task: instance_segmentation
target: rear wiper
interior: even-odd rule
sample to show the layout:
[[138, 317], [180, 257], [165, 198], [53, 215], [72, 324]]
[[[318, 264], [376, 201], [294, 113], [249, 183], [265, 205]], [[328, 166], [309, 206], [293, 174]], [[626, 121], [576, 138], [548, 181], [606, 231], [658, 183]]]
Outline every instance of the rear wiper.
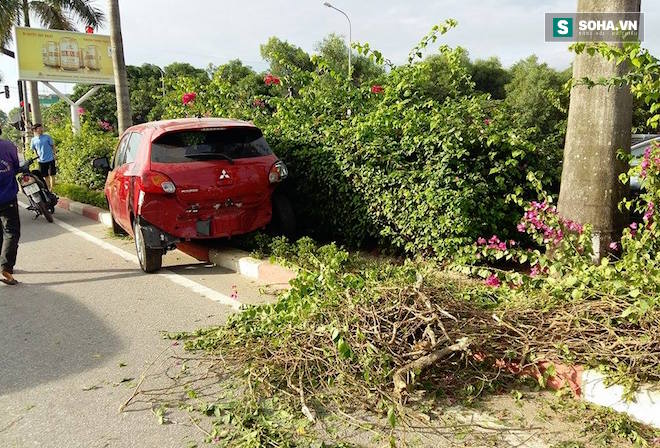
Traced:
[[234, 163], [234, 159], [222, 153], [197, 153], [195, 154], [185, 154], [184, 156], [187, 158], [198, 159], [196, 158], [203, 159], [201, 158], [207, 159], [222, 158], [228, 161], [232, 164]]

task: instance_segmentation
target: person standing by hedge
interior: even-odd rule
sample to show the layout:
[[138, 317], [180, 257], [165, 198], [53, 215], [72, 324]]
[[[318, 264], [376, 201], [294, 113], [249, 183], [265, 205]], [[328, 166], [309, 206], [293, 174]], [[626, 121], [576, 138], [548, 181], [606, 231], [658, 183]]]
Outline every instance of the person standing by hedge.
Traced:
[[55, 183], [55, 177], [57, 173], [55, 158], [55, 146], [51, 136], [43, 132], [43, 128], [40, 123], [36, 123], [33, 127], [34, 136], [31, 141], [31, 147], [37, 154], [41, 174], [44, 178], [49, 189], [53, 191]]
[[[16, 146], [9, 141], [0, 138], [0, 262], [1, 274], [0, 281], [9, 285], [14, 285], [18, 283], [13, 276], [13, 270], [16, 260], [20, 235], [20, 222], [17, 198], [18, 188], [16, 177], [19, 167], [18, 152]], [[0, 129], [0, 137], [2, 132]]]

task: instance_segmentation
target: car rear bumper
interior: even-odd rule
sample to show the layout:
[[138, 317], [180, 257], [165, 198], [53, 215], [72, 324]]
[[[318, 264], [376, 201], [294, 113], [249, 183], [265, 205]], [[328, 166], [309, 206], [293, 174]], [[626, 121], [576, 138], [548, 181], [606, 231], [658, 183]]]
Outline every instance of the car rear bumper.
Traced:
[[269, 197], [261, 204], [249, 207], [224, 207], [217, 210], [204, 210], [194, 211], [181, 207], [179, 203], [173, 199], [146, 201], [140, 211], [140, 215], [146, 220], [166, 233], [181, 240], [196, 239], [206, 239], [230, 237], [247, 233], [263, 228], [270, 223], [273, 214]]

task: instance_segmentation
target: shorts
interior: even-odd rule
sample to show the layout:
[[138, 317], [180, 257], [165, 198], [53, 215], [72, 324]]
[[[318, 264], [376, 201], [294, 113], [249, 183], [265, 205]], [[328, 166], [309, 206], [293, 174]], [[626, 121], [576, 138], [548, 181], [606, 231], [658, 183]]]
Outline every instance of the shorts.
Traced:
[[53, 161], [47, 162], [39, 162], [39, 170], [42, 176], [45, 177], [54, 176], [57, 174], [57, 170], [56, 165], [54, 159]]

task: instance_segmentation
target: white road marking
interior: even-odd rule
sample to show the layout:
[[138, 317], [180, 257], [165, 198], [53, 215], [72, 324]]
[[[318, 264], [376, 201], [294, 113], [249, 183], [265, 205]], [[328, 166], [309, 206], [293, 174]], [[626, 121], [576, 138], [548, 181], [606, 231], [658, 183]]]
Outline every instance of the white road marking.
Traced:
[[[167, 279], [172, 282], [216, 302], [229, 306], [238, 311], [242, 305], [238, 300], [214, 290], [169, 270], [166, 269], [155, 274]], [[66, 223], [58, 219], [54, 218], [54, 223], [60, 227], [130, 262], [139, 266], [139, 262], [137, 256], [126, 251]], [[19, 204], [22, 208], [27, 209], [28, 205], [20, 201]]]

